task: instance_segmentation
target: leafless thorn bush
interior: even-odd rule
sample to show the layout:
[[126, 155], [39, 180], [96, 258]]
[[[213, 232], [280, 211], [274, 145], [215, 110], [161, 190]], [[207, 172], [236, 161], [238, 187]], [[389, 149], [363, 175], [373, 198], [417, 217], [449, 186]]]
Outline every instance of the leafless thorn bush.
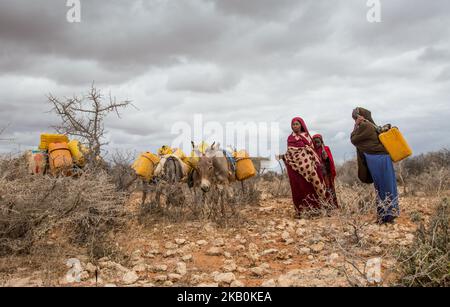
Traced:
[[245, 205], [259, 205], [261, 198], [261, 190], [259, 189], [260, 181], [260, 177], [255, 177], [242, 182], [238, 182], [231, 185], [231, 193], [232, 197], [228, 199], [228, 202], [233, 202], [234, 205], [244, 204]]
[[25, 177], [28, 175], [28, 166], [25, 155], [16, 156], [11, 154], [0, 156], [0, 178], [6, 180], [12, 180]]
[[450, 286], [450, 273], [449, 268], [450, 262], [449, 251], [450, 243], [449, 236], [450, 208], [449, 201], [445, 198], [438, 206], [427, 227], [421, 224], [416, 232], [414, 242], [412, 246], [408, 248], [400, 250], [398, 260], [400, 271], [400, 285], [404, 286], [435, 287], [446, 287]]
[[291, 190], [289, 180], [286, 174], [281, 174], [274, 172], [267, 172], [260, 176], [260, 186], [267, 191], [272, 198], [289, 197], [291, 196]]
[[338, 190], [338, 201], [340, 206], [338, 210], [335, 210], [335, 215], [342, 230], [342, 234], [347, 236], [348, 243], [361, 246], [365, 243], [364, 236], [364, 231], [367, 226], [375, 221], [373, 217], [376, 210], [376, 198], [371, 190], [366, 187], [356, 185], [351, 189], [343, 189], [338, 182], [337, 188]]
[[361, 184], [358, 178], [357, 168], [357, 164], [356, 159], [354, 160], [350, 160], [345, 162], [341, 165], [337, 165], [337, 180], [341, 182], [343, 184], [349, 186], [361, 185]]
[[135, 172], [131, 167], [133, 160], [136, 155], [134, 152], [128, 151], [115, 151], [111, 156], [111, 161], [108, 173], [111, 177], [112, 182], [115, 184], [117, 191], [130, 191], [130, 187], [134, 184], [138, 184], [141, 180], [136, 176]]
[[[346, 277], [347, 281], [350, 286], [360, 287], [369, 285], [367, 278], [367, 263], [369, 251], [378, 246], [378, 242], [374, 242], [370, 237], [370, 225], [375, 224], [376, 202], [376, 198], [372, 190], [367, 187], [358, 184], [351, 187], [338, 181], [336, 185], [339, 205], [340, 207], [332, 211], [331, 218], [336, 227], [329, 231], [329, 236], [333, 245], [338, 253], [343, 257], [342, 263], [334, 268]], [[327, 213], [323, 210], [317, 213], [322, 217]]]
[[97, 246], [106, 242], [106, 237], [109, 231], [116, 230], [123, 220], [124, 215], [123, 206], [126, 199], [125, 195], [116, 191], [116, 189], [105, 172], [84, 172], [79, 178], [65, 177], [33, 176], [1, 176], [0, 181], [0, 250], [2, 255], [27, 254], [46, 249], [46, 237], [51, 233], [61, 231], [61, 235], [88, 249], [92, 257], [96, 257], [99, 253]]
[[419, 192], [423, 192], [426, 196], [435, 195], [440, 196], [442, 192], [447, 191], [450, 187], [450, 151], [447, 149], [443, 149], [439, 151], [424, 154], [409, 158], [396, 165], [396, 169], [398, 178], [403, 187], [403, 193], [415, 195]]
[[418, 191], [422, 191], [428, 196], [436, 196], [440, 197], [444, 191], [448, 191], [450, 188], [450, 167], [440, 167], [432, 166], [425, 172], [413, 178], [409, 178], [408, 183], [408, 190], [414, 195]]
[[105, 133], [104, 120], [109, 113], [114, 113], [120, 118], [119, 110], [133, 105], [130, 100], [118, 101], [110, 94], [107, 101], [101, 91], [92, 84], [90, 89], [87, 94], [79, 97], [75, 96], [71, 98], [66, 97], [63, 99], [58, 98], [51, 94], [48, 95], [48, 100], [53, 106], [52, 110], [60, 119], [62, 122], [54, 127], [58, 133], [60, 133], [77, 138], [88, 147], [89, 153], [86, 158], [89, 164], [98, 165], [101, 160], [102, 147], [108, 143], [104, 141]]

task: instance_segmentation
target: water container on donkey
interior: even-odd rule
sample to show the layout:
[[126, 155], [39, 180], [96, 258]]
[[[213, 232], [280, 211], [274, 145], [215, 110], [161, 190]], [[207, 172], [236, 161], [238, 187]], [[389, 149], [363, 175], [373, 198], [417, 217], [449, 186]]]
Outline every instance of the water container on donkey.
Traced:
[[73, 161], [72, 156], [67, 143], [51, 143], [48, 145], [49, 161], [50, 169], [53, 175], [57, 175], [62, 174], [70, 177], [73, 165]]
[[248, 153], [244, 150], [239, 150], [241, 151], [234, 152], [233, 155], [236, 161], [236, 177], [238, 181], [243, 181], [252, 177], [256, 175], [256, 170], [251, 159], [250, 158]]
[[140, 155], [137, 160], [133, 163], [132, 167], [135, 171], [136, 174], [144, 179], [149, 181], [153, 178], [154, 172], [156, 166], [159, 162], [160, 161], [160, 157], [149, 152], [147, 152]]

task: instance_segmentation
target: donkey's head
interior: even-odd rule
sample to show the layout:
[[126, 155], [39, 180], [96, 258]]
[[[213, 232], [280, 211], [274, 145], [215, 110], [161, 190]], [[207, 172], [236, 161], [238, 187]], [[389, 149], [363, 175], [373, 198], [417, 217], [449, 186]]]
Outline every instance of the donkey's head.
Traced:
[[212, 183], [215, 177], [214, 158], [218, 149], [219, 144], [214, 143], [203, 152], [199, 150], [197, 146], [192, 142], [194, 154], [199, 158], [197, 165], [195, 169], [197, 177], [197, 184], [199, 185], [203, 192], [208, 192], [211, 188]]

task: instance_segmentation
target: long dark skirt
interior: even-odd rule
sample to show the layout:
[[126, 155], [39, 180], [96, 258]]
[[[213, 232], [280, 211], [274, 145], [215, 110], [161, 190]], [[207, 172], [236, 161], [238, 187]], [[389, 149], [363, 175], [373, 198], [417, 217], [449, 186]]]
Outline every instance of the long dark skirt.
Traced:
[[286, 164], [286, 167], [290, 183], [292, 194], [293, 202], [297, 213], [301, 213], [303, 211], [307, 209], [316, 208], [320, 208], [320, 202], [318, 197], [312, 184], [307, 181], [304, 177], [290, 167], [290, 165]]

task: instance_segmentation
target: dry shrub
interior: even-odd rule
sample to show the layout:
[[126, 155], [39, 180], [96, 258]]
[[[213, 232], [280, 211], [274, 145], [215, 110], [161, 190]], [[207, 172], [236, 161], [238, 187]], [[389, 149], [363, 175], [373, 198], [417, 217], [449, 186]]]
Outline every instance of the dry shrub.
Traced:
[[403, 162], [407, 175], [412, 177], [417, 176], [428, 171], [432, 167], [437, 169], [444, 168], [448, 168], [450, 164], [450, 151], [447, 149], [443, 149], [436, 152], [431, 152], [426, 154], [422, 154], [414, 157], [409, 158]]
[[186, 217], [183, 213], [185, 206], [185, 193], [189, 191], [181, 184], [175, 184], [171, 185], [164, 182], [158, 182], [147, 187], [148, 194], [145, 203], [140, 208], [138, 218], [141, 223], [150, 224], [155, 220], [160, 220], [165, 219], [172, 222], [179, 222]]
[[[88, 248], [91, 256], [103, 255], [98, 250], [98, 245], [104, 245], [108, 232], [119, 225], [124, 215], [123, 206], [126, 198], [122, 193], [118, 193], [105, 172], [85, 172], [78, 178], [67, 177], [31, 176], [12, 176], [7, 173], [0, 180], [0, 253], [4, 255], [33, 253], [38, 249], [45, 249], [45, 242], [48, 235], [54, 231], [61, 230], [63, 236], [67, 236], [71, 242]], [[12, 161], [2, 160], [2, 164], [14, 163]]]
[[280, 177], [280, 174], [276, 172], [272, 171], [266, 171], [268, 172], [264, 172], [262, 175], [258, 176], [263, 179], [264, 181], [271, 182], [275, 180], [273, 179]]
[[420, 174], [413, 177], [410, 176], [405, 180], [408, 192], [412, 193], [413, 195], [418, 191], [424, 192], [427, 196], [437, 195], [438, 197], [450, 189], [450, 170], [448, 166], [446, 167], [430, 166], [426, 171]]
[[291, 189], [289, 179], [285, 173], [280, 174], [275, 172], [265, 172], [260, 178], [260, 182], [259, 184], [272, 198], [289, 197], [291, 196]]
[[117, 191], [128, 191], [131, 186], [139, 181], [134, 171], [131, 167], [133, 160], [136, 155], [137, 154], [129, 151], [117, 151], [112, 154], [111, 159], [111, 164], [108, 173], [111, 177], [111, 181], [115, 184]]
[[343, 258], [343, 262], [335, 268], [346, 277], [347, 281], [350, 286], [356, 286], [360, 287], [369, 285], [366, 274], [368, 269], [366, 252], [379, 245], [370, 238], [370, 226], [375, 223], [375, 219], [377, 207], [377, 199], [375, 194], [372, 189], [366, 186], [354, 185], [350, 187], [338, 181], [336, 186], [339, 205], [339, 209], [334, 210], [331, 216], [333, 221], [336, 225], [335, 229], [330, 229], [328, 234], [337, 251]]
[[360, 247], [367, 243], [364, 236], [365, 228], [369, 225], [375, 222], [375, 217], [377, 206], [377, 199], [375, 193], [373, 193], [372, 189], [367, 189], [367, 187], [356, 185], [350, 188], [338, 183], [337, 186], [337, 193], [339, 205], [339, 209], [334, 211], [334, 217], [335, 215], [340, 225], [342, 237], [337, 238], [337, 243], [345, 249], [349, 249], [349, 247], [354, 246]]
[[416, 232], [413, 245], [407, 249], [401, 251], [399, 259], [401, 271], [400, 284], [404, 286], [421, 287], [446, 287], [450, 286], [450, 263], [449, 252], [450, 242], [449, 238], [450, 206], [448, 200], [444, 199], [438, 206], [431, 218], [430, 224], [426, 228], [422, 223]]
[[254, 177], [249, 179], [242, 182], [235, 183], [231, 185], [231, 195], [234, 196], [227, 200], [233, 203], [233, 205], [238, 205], [242, 204], [247, 205], [259, 205], [261, 198], [261, 192], [258, 188], [260, 180], [259, 177]]
[[410, 193], [414, 195], [418, 192], [422, 192], [426, 195], [436, 195], [440, 196], [442, 192], [444, 192], [450, 189], [450, 152], [447, 148], [439, 151], [411, 157], [401, 162], [396, 164], [396, 170], [400, 183], [403, 185], [405, 193]]
[[358, 167], [356, 159], [354, 160], [350, 160], [345, 162], [341, 165], [337, 166], [337, 180], [349, 186], [360, 185], [361, 185], [361, 183], [358, 178]]
[[25, 178], [28, 174], [28, 167], [25, 154], [18, 156], [11, 154], [8, 155], [0, 156], [0, 178], [7, 180], [14, 180], [18, 178]]
[[206, 220], [215, 222], [219, 225], [227, 225], [239, 221], [239, 210], [245, 206], [258, 204], [260, 200], [260, 192], [257, 188], [257, 178], [245, 181], [243, 190], [240, 183], [234, 183], [227, 187], [228, 192], [223, 187], [213, 186], [209, 192], [204, 193], [199, 189], [189, 189], [185, 183], [169, 184], [163, 181], [158, 182], [149, 186], [149, 193], [146, 201], [141, 208], [138, 218], [141, 223], [150, 224], [156, 221], [175, 222], [179, 222], [193, 220]]

